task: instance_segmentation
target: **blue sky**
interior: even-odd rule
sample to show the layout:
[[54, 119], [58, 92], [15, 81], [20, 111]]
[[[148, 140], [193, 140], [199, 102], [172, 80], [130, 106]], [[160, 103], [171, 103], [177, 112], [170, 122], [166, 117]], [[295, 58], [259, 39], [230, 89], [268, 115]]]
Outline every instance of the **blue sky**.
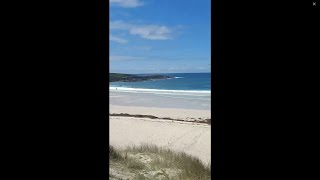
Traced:
[[210, 0], [109, 0], [110, 4], [110, 19], [109, 23], [110, 27], [110, 72], [127, 73], [183, 73], [210, 72], [211, 60], [210, 35]]

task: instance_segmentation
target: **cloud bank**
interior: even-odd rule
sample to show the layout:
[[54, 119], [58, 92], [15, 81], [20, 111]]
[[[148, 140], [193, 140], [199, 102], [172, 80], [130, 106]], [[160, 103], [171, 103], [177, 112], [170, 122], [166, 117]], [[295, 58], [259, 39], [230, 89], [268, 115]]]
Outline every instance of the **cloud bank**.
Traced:
[[148, 25], [134, 24], [128, 23], [121, 21], [111, 21], [110, 24], [110, 29], [113, 30], [124, 30], [128, 32], [129, 34], [133, 35], [137, 35], [141, 37], [142, 38], [150, 40], [165, 40], [172, 39], [172, 36], [171, 38], [172, 31], [169, 27], [161, 25]]
[[143, 5], [143, 3], [139, 0], [109, 0], [110, 4], [113, 5], [126, 8], [133, 8], [138, 7]]
[[120, 37], [115, 36], [111, 35], [110, 36], [110, 41], [116, 42], [122, 44], [126, 44], [128, 41], [127, 40]]

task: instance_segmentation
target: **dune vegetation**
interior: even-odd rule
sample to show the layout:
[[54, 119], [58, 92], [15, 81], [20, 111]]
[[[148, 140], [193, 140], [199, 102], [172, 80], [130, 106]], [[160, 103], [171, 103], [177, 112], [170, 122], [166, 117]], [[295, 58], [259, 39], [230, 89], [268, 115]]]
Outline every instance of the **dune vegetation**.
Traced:
[[211, 175], [211, 168], [210, 164], [205, 164], [197, 158], [189, 155], [183, 152], [177, 152], [167, 149], [155, 146], [155, 145], [144, 144], [139, 146], [131, 146], [124, 149], [119, 149], [109, 146], [109, 179], [126, 179], [147, 180], [151, 179], [176, 180], [206, 180], [210, 179]]

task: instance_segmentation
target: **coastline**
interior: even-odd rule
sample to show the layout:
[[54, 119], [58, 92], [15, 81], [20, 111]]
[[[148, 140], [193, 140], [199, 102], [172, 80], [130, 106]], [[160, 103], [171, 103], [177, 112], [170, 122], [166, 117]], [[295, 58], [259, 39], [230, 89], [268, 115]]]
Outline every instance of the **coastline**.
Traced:
[[151, 89], [129, 88], [122, 88], [110, 87], [109, 98], [110, 96], [110, 105], [113, 106], [143, 107], [165, 108], [170, 109], [178, 109], [201, 110], [211, 110], [211, 95], [210, 91], [204, 91], [168, 90]]
[[193, 92], [185, 94], [173, 91], [164, 95], [162, 91], [147, 90], [147, 92], [133, 90], [127, 91], [111, 89], [110, 94], [110, 112], [109, 116], [110, 134], [110, 145], [120, 148], [124, 148], [128, 146], [139, 145], [146, 143], [153, 144], [162, 147], [178, 151], [182, 151], [198, 158], [205, 163], [210, 162], [211, 156], [211, 125], [205, 122], [209, 119], [211, 120], [211, 111], [210, 94], [204, 93]]

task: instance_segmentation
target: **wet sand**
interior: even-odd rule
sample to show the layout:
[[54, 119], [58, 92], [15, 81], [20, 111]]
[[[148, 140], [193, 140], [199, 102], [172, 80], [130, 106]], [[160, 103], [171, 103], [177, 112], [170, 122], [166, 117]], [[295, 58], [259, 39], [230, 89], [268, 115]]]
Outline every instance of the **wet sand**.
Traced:
[[[110, 140], [110, 144], [116, 147], [123, 148], [129, 145], [139, 145], [142, 143], [148, 143], [157, 145], [161, 147], [169, 148], [173, 150], [182, 151], [199, 158], [205, 163], [210, 162], [211, 156], [211, 125], [204, 123], [197, 123], [209, 118], [211, 119], [210, 103], [210, 99], [207, 95], [179, 94], [166, 94], [150, 93], [132, 92], [110, 91], [110, 114], [150, 115], [158, 117], [157, 119], [137, 117], [115, 116], [109, 115]], [[184, 121], [178, 121], [163, 119], [161, 118], [179, 119]]]

